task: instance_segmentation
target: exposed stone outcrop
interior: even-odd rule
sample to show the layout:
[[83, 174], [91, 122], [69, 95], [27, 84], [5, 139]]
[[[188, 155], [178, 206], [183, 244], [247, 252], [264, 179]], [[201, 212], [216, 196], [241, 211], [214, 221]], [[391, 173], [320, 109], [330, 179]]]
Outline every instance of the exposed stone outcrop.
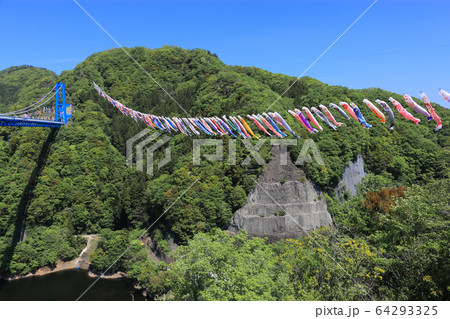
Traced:
[[[154, 240], [149, 236], [145, 235], [142, 240], [147, 249], [149, 258], [157, 263], [161, 261], [168, 264], [173, 263], [174, 259], [162, 249], [158, 245], [155, 240]], [[168, 234], [165, 239], [167, 241], [169, 250], [171, 251], [175, 250], [178, 246], [175, 241], [171, 234]]]
[[332, 219], [327, 210], [327, 206], [322, 192], [311, 183], [305, 176], [304, 172], [293, 164], [287, 152], [281, 154], [280, 146], [273, 146], [272, 151], [272, 159], [266, 167], [265, 171], [259, 178], [256, 186], [249, 194], [246, 205], [235, 212], [227, 229], [233, 233], [242, 229], [246, 230], [249, 236], [267, 237], [271, 240], [296, 237], [302, 235], [311, 230], [317, 229], [324, 225], [332, 226]]
[[350, 162], [345, 168], [341, 180], [335, 188], [337, 198], [338, 197], [342, 197], [343, 192], [348, 191], [352, 195], [356, 195], [357, 191], [356, 187], [361, 181], [364, 176], [366, 176], [366, 173], [364, 169], [364, 162], [362, 156], [358, 155], [355, 161]]

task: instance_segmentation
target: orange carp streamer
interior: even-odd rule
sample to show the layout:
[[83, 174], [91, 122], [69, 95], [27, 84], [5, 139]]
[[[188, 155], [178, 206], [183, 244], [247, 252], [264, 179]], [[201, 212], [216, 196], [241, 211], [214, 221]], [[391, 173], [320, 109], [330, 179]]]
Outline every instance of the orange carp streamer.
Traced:
[[359, 121], [355, 113], [348, 103], [344, 102], [340, 102], [340, 104], [349, 114], [351, 116], [357, 121], [359, 122]]
[[435, 110], [432, 106], [428, 98], [425, 93], [422, 92], [420, 95], [424, 102], [426, 106], [428, 111], [431, 115], [433, 120], [437, 123], [435, 130], [435, 132], [441, 129], [442, 127], [442, 121], [435, 111]]
[[323, 129], [320, 125], [319, 123], [315, 118], [309, 109], [305, 107], [301, 108], [304, 110], [310, 120], [318, 129], [323, 130]]
[[371, 102], [367, 99], [364, 99], [363, 101], [372, 111], [376, 116], [380, 118], [380, 122], [383, 123], [387, 122], [386, 121], [384, 114]]
[[327, 107], [321, 104], [319, 106], [323, 111], [330, 121], [334, 123], [334, 124], [339, 127], [344, 123], [338, 122], [336, 121], [334, 117], [331, 113], [327, 108]]
[[417, 125], [419, 124], [420, 120], [421, 119], [416, 118], [410, 113], [404, 109], [400, 103], [393, 98], [391, 96], [389, 99], [391, 102], [395, 107], [400, 114], [406, 119], [408, 119], [412, 121]]

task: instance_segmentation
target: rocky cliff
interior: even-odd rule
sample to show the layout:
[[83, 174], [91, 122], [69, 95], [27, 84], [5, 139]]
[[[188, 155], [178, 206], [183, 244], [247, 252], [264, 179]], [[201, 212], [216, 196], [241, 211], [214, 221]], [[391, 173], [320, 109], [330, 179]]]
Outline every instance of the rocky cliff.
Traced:
[[327, 206], [322, 192], [313, 185], [306, 177], [303, 171], [295, 166], [292, 162], [287, 151], [282, 152], [280, 146], [272, 146], [272, 158], [266, 167], [265, 171], [259, 178], [256, 186], [249, 194], [246, 205], [235, 212], [227, 229], [233, 233], [242, 229], [246, 230], [249, 236], [268, 237], [270, 241], [284, 238], [297, 237], [325, 225], [332, 226], [332, 219], [327, 210]]
[[366, 174], [364, 167], [364, 162], [362, 156], [358, 155], [355, 161], [350, 162], [345, 168], [340, 183], [335, 187], [336, 197], [341, 198], [346, 190], [352, 195], [356, 195], [357, 191], [356, 186], [360, 183], [362, 179]]

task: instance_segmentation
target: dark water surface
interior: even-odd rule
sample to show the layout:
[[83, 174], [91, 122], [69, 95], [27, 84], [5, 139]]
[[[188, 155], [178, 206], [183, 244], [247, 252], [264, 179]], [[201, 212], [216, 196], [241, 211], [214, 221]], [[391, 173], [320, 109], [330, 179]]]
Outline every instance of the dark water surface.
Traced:
[[[0, 280], [0, 301], [74, 301], [97, 279], [89, 277], [87, 271], [79, 269], [72, 269], [53, 273], [42, 276], [29, 277], [17, 280], [9, 281]], [[132, 300], [132, 293], [135, 300], [144, 300], [143, 296], [133, 288], [130, 280], [126, 278], [118, 279], [101, 279], [79, 300], [88, 301], [128, 301]]]

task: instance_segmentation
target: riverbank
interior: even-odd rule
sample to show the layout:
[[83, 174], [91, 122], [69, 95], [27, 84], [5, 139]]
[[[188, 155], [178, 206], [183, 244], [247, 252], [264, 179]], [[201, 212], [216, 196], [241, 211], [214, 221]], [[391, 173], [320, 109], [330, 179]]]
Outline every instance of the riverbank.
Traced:
[[71, 269], [82, 269], [88, 271], [88, 276], [92, 278], [96, 278], [100, 276], [103, 279], [111, 279], [128, 278], [126, 273], [121, 271], [114, 273], [110, 274], [106, 274], [102, 276], [98, 273], [95, 273], [89, 270], [89, 263], [85, 261], [77, 265], [78, 258], [70, 261], [57, 261], [55, 267], [43, 267], [24, 275], [20, 275], [2, 276], [0, 274], [0, 279], [3, 279], [9, 281], [17, 280], [30, 277], [39, 276], [45, 276], [45, 275]]
[[[87, 239], [87, 243], [85, 248], [81, 252], [78, 257], [72, 260], [68, 261], [64, 261], [58, 260], [53, 267], [49, 266], [43, 267], [31, 272], [24, 275], [14, 275], [4, 276], [0, 274], [0, 278], [8, 281], [21, 279], [36, 276], [42, 276], [53, 273], [71, 269], [80, 269], [87, 270], [90, 277], [97, 277], [100, 275], [93, 272], [89, 271], [90, 265], [90, 256], [92, 252], [96, 249], [98, 242], [100, 238], [97, 234], [90, 234], [88, 235], [82, 235], [82, 237]], [[102, 276], [102, 278], [109, 279], [114, 279], [126, 277], [126, 274], [118, 272], [114, 274]]]
[[16, 275], [4, 276], [0, 276], [0, 278], [8, 281], [21, 279], [29, 277], [38, 276], [42, 276], [53, 273], [65, 270], [72, 269], [76, 269], [76, 263], [77, 259], [73, 259], [75, 260], [67, 261], [57, 261], [55, 267], [48, 267], [48, 266], [40, 268], [34, 271], [24, 275]]
[[[96, 234], [89, 235], [81, 235], [88, 240], [85, 248], [81, 252], [77, 258], [69, 261], [64, 261], [58, 260], [54, 267], [46, 266], [31, 272], [24, 275], [14, 275], [4, 276], [0, 274], [0, 279], [11, 281], [31, 277], [37, 277], [62, 271], [72, 269], [81, 269], [86, 270], [89, 277], [93, 278], [97, 278], [101, 276], [102, 279], [121, 279], [128, 278], [127, 273], [120, 271], [114, 273], [101, 275], [103, 274], [100, 272], [95, 272], [90, 269], [90, 256], [97, 247], [100, 237]], [[137, 286], [136, 289], [141, 291], [141, 287]], [[151, 250], [146, 246], [150, 255]], [[159, 260], [155, 255], [154, 258], [159, 261]]]

